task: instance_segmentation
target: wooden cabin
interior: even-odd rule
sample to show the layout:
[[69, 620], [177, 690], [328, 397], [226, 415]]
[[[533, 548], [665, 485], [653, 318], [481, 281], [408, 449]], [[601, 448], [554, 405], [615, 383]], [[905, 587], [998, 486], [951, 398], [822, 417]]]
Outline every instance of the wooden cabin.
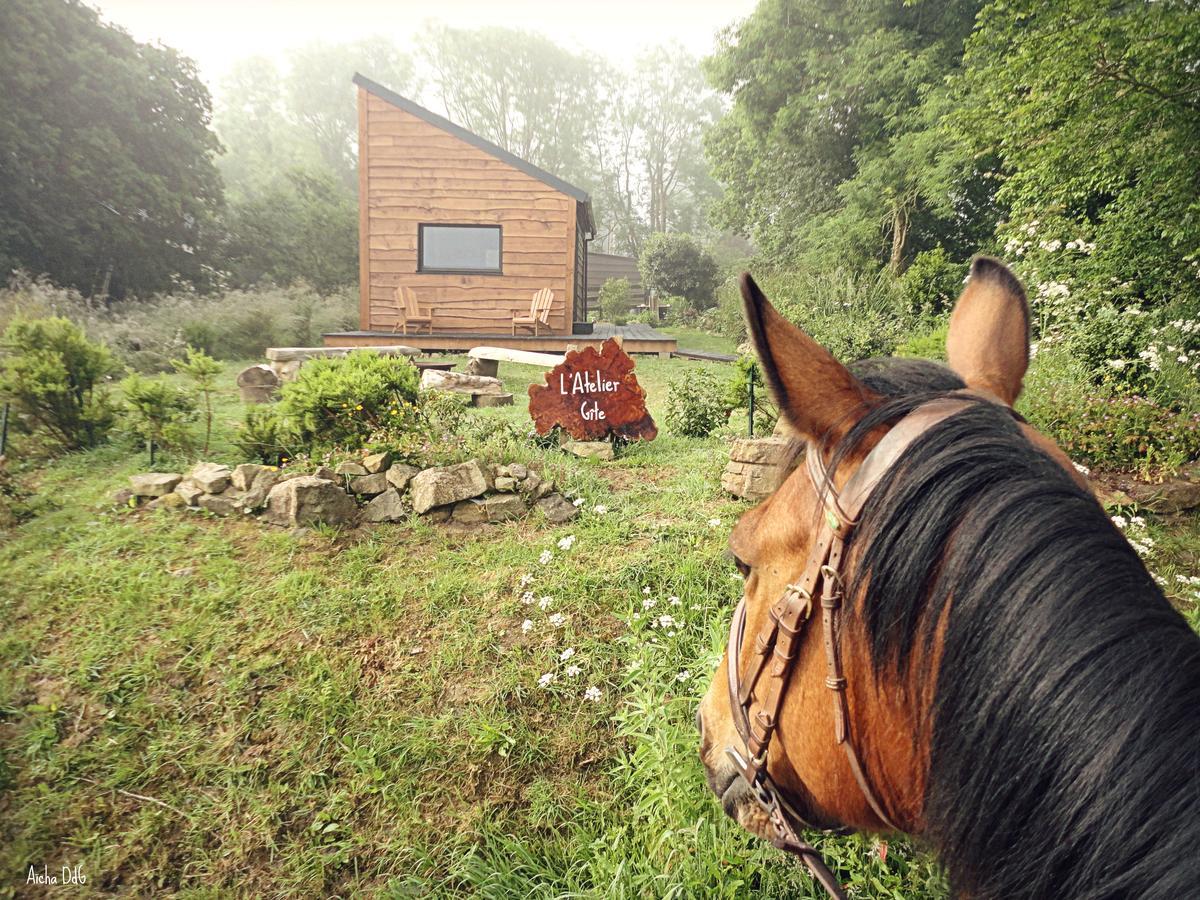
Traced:
[[[378, 345], [395, 336], [419, 349], [460, 350], [486, 343], [535, 350], [561, 350], [569, 344], [591, 344], [593, 335], [575, 334], [587, 320], [587, 246], [595, 231], [590, 195], [584, 191], [357, 73], [359, 131], [360, 331], [324, 335], [327, 346]], [[519, 321], [530, 317], [534, 295], [547, 288], [554, 296], [534, 328]], [[648, 353], [674, 349], [674, 341], [660, 334], [671, 345], [629, 349]], [[408, 327], [409, 311], [419, 327]]]

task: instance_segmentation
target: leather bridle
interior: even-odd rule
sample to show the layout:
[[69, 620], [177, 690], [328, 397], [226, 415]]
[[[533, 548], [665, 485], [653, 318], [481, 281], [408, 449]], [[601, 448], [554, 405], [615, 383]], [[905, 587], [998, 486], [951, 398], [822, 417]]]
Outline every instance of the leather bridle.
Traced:
[[[746, 597], [742, 598], [733, 616], [727, 650], [729, 699], [735, 725], [748, 755], [731, 745], [725, 749], [771, 824], [774, 846], [799, 856], [829, 894], [838, 899], [847, 897], [818, 852], [798, 835], [801, 828], [825, 830], [808, 822], [786, 799], [768, 771], [768, 752], [801, 639], [814, 610], [814, 597], [820, 600], [822, 637], [827, 667], [826, 685], [832, 696], [836, 743], [844, 748], [851, 771], [870, 808], [887, 830], [900, 830], [879, 799], [863, 767], [853, 741], [840, 645], [843, 596], [842, 555], [862, 508], [881, 479], [921, 435], [949, 417], [989, 397], [961, 392], [926, 402], [905, 416], [883, 437], [840, 491], [836, 489], [822, 460], [821, 448], [811, 442], [806, 451], [807, 471], [824, 506], [824, 516], [801, 578], [788, 585], [781, 597], [769, 608], [768, 619], [757, 636], [744, 677], [739, 671], [746, 621]], [[848, 828], [833, 833], [848, 834]]]

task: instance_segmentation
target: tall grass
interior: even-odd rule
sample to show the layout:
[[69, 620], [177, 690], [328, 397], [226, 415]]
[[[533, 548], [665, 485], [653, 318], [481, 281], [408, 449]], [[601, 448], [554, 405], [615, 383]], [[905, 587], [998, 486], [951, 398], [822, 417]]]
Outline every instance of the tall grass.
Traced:
[[353, 328], [357, 320], [356, 299], [346, 291], [324, 297], [303, 283], [284, 288], [270, 286], [249, 290], [236, 290], [210, 295], [181, 292], [140, 299], [107, 302], [84, 297], [79, 293], [18, 272], [0, 292], [0, 332], [17, 313], [29, 317], [57, 315], [71, 319], [85, 329], [90, 337], [105, 342], [128, 366], [139, 372], [170, 371], [170, 360], [182, 357], [187, 345], [204, 351], [218, 360], [260, 359], [267, 346], [320, 346], [322, 332]]

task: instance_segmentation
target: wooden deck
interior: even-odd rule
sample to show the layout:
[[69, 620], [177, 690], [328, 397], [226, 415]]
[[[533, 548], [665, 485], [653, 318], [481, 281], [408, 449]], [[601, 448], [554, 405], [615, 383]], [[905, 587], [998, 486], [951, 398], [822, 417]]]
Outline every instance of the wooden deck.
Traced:
[[491, 346], [539, 352], [564, 353], [568, 348], [599, 347], [609, 337], [619, 337], [626, 352], [632, 354], [655, 354], [668, 359], [677, 349], [677, 339], [642, 323], [619, 326], [596, 323], [592, 335], [550, 335], [479, 333], [454, 332], [450, 333], [416, 334], [411, 332], [405, 335], [378, 331], [354, 331], [327, 333], [323, 335], [324, 344], [329, 347], [343, 347], [366, 346], [399, 342], [418, 348], [424, 352], [441, 351], [461, 352], [480, 346]]

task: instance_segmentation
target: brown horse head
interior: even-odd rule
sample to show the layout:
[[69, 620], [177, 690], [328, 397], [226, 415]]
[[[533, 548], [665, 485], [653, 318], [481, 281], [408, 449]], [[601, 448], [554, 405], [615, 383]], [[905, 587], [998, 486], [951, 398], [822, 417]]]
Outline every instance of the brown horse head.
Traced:
[[[835, 490], [847, 484], [875, 445], [907, 414], [940, 395], [968, 389], [977, 400], [914, 442], [874, 489], [847, 544], [843, 569], [845, 595], [837, 637], [846, 689], [851, 740], [880, 810], [874, 809], [837, 740], [821, 631], [810, 623], [800, 634], [766, 760], [766, 772], [785, 800], [805, 821], [824, 827], [876, 831], [886, 828], [880, 811], [902, 832], [922, 836], [940, 850], [958, 890], [1012, 897], [1003, 868], [985, 865], [989, 853], [1009, 860], [1020, 842], [1019, 827], [968, 827], [956, 803], [1009, 824], [1010, 816], [1056, 815], [1043, 804], [1061, 798], [1045, 786], [1011, 785], [1004, 774], [1033, 748], [1008, 745], [1009, 741], [1044, 739], [1042, 710], [1021, 718], [1049, 683], [1090, 694], [1060, 668], [1060, 654], [1111, 650], [1111, 633], [1126, 627], [1131, 591], [1137, 616], [1161, 617], [1166, 602], [1063, 452], [1012, 413], [1029, 360], [1029, 313], [1018, 279], [998, 261], [980, 257], [951, 318], [947, 344], [948, 367], [917, 361], [869, 361], [847, 367], [777, 312], [747, 275], [742, 286], [749, 331], [782, 418], [811, 453], [818, 453]], [[745, 636], [736, 668], [745, 674], [772, 605], [801, 578], [824, 520], [824, 502], [806, 466], [799, 466], [770, 498], [741, 517], [729, 545], [745, 578]], [[730, 817], [761, 838], [777, 836], [727, 750], [745, 754], [725, 675], [726, 657], [700, 706], [701, 753], [709, 785]], [[1057, 747], [1039, 764], [1024, 760], [1031, 778], [1059, 778], [1085, 764], [1091, 751]], [[1149, 665], [1148, 656], [1118, 653], [1102, 662], [1127, 677]], [[1177, 615], [1167, 615], [1168, 638], [1195, 650], [1198, 641]], [[1096, 613], [1109, 604], [1086, 596], [1091, 585], [1120, 586], [1124, 606], [1113, 590], [1110, 619]], [[1068, 879], [1098, 852], [1075, 849], [1071, 860], [1047, 872]], [[1078, 881], [1082, 894], [1114, 877], [1111, 860]], [[1096, 627], [1068, 650], [1072, 609]], [[1045, 667], [1042, 687], [1021, 680]], [[1077, 727], [1098, 741], [1094, 721]], [[1022, 626], [1038, 652], [1021, 643]], [[975, 710], [986, 710], [991, 721], [978, 721]]]

